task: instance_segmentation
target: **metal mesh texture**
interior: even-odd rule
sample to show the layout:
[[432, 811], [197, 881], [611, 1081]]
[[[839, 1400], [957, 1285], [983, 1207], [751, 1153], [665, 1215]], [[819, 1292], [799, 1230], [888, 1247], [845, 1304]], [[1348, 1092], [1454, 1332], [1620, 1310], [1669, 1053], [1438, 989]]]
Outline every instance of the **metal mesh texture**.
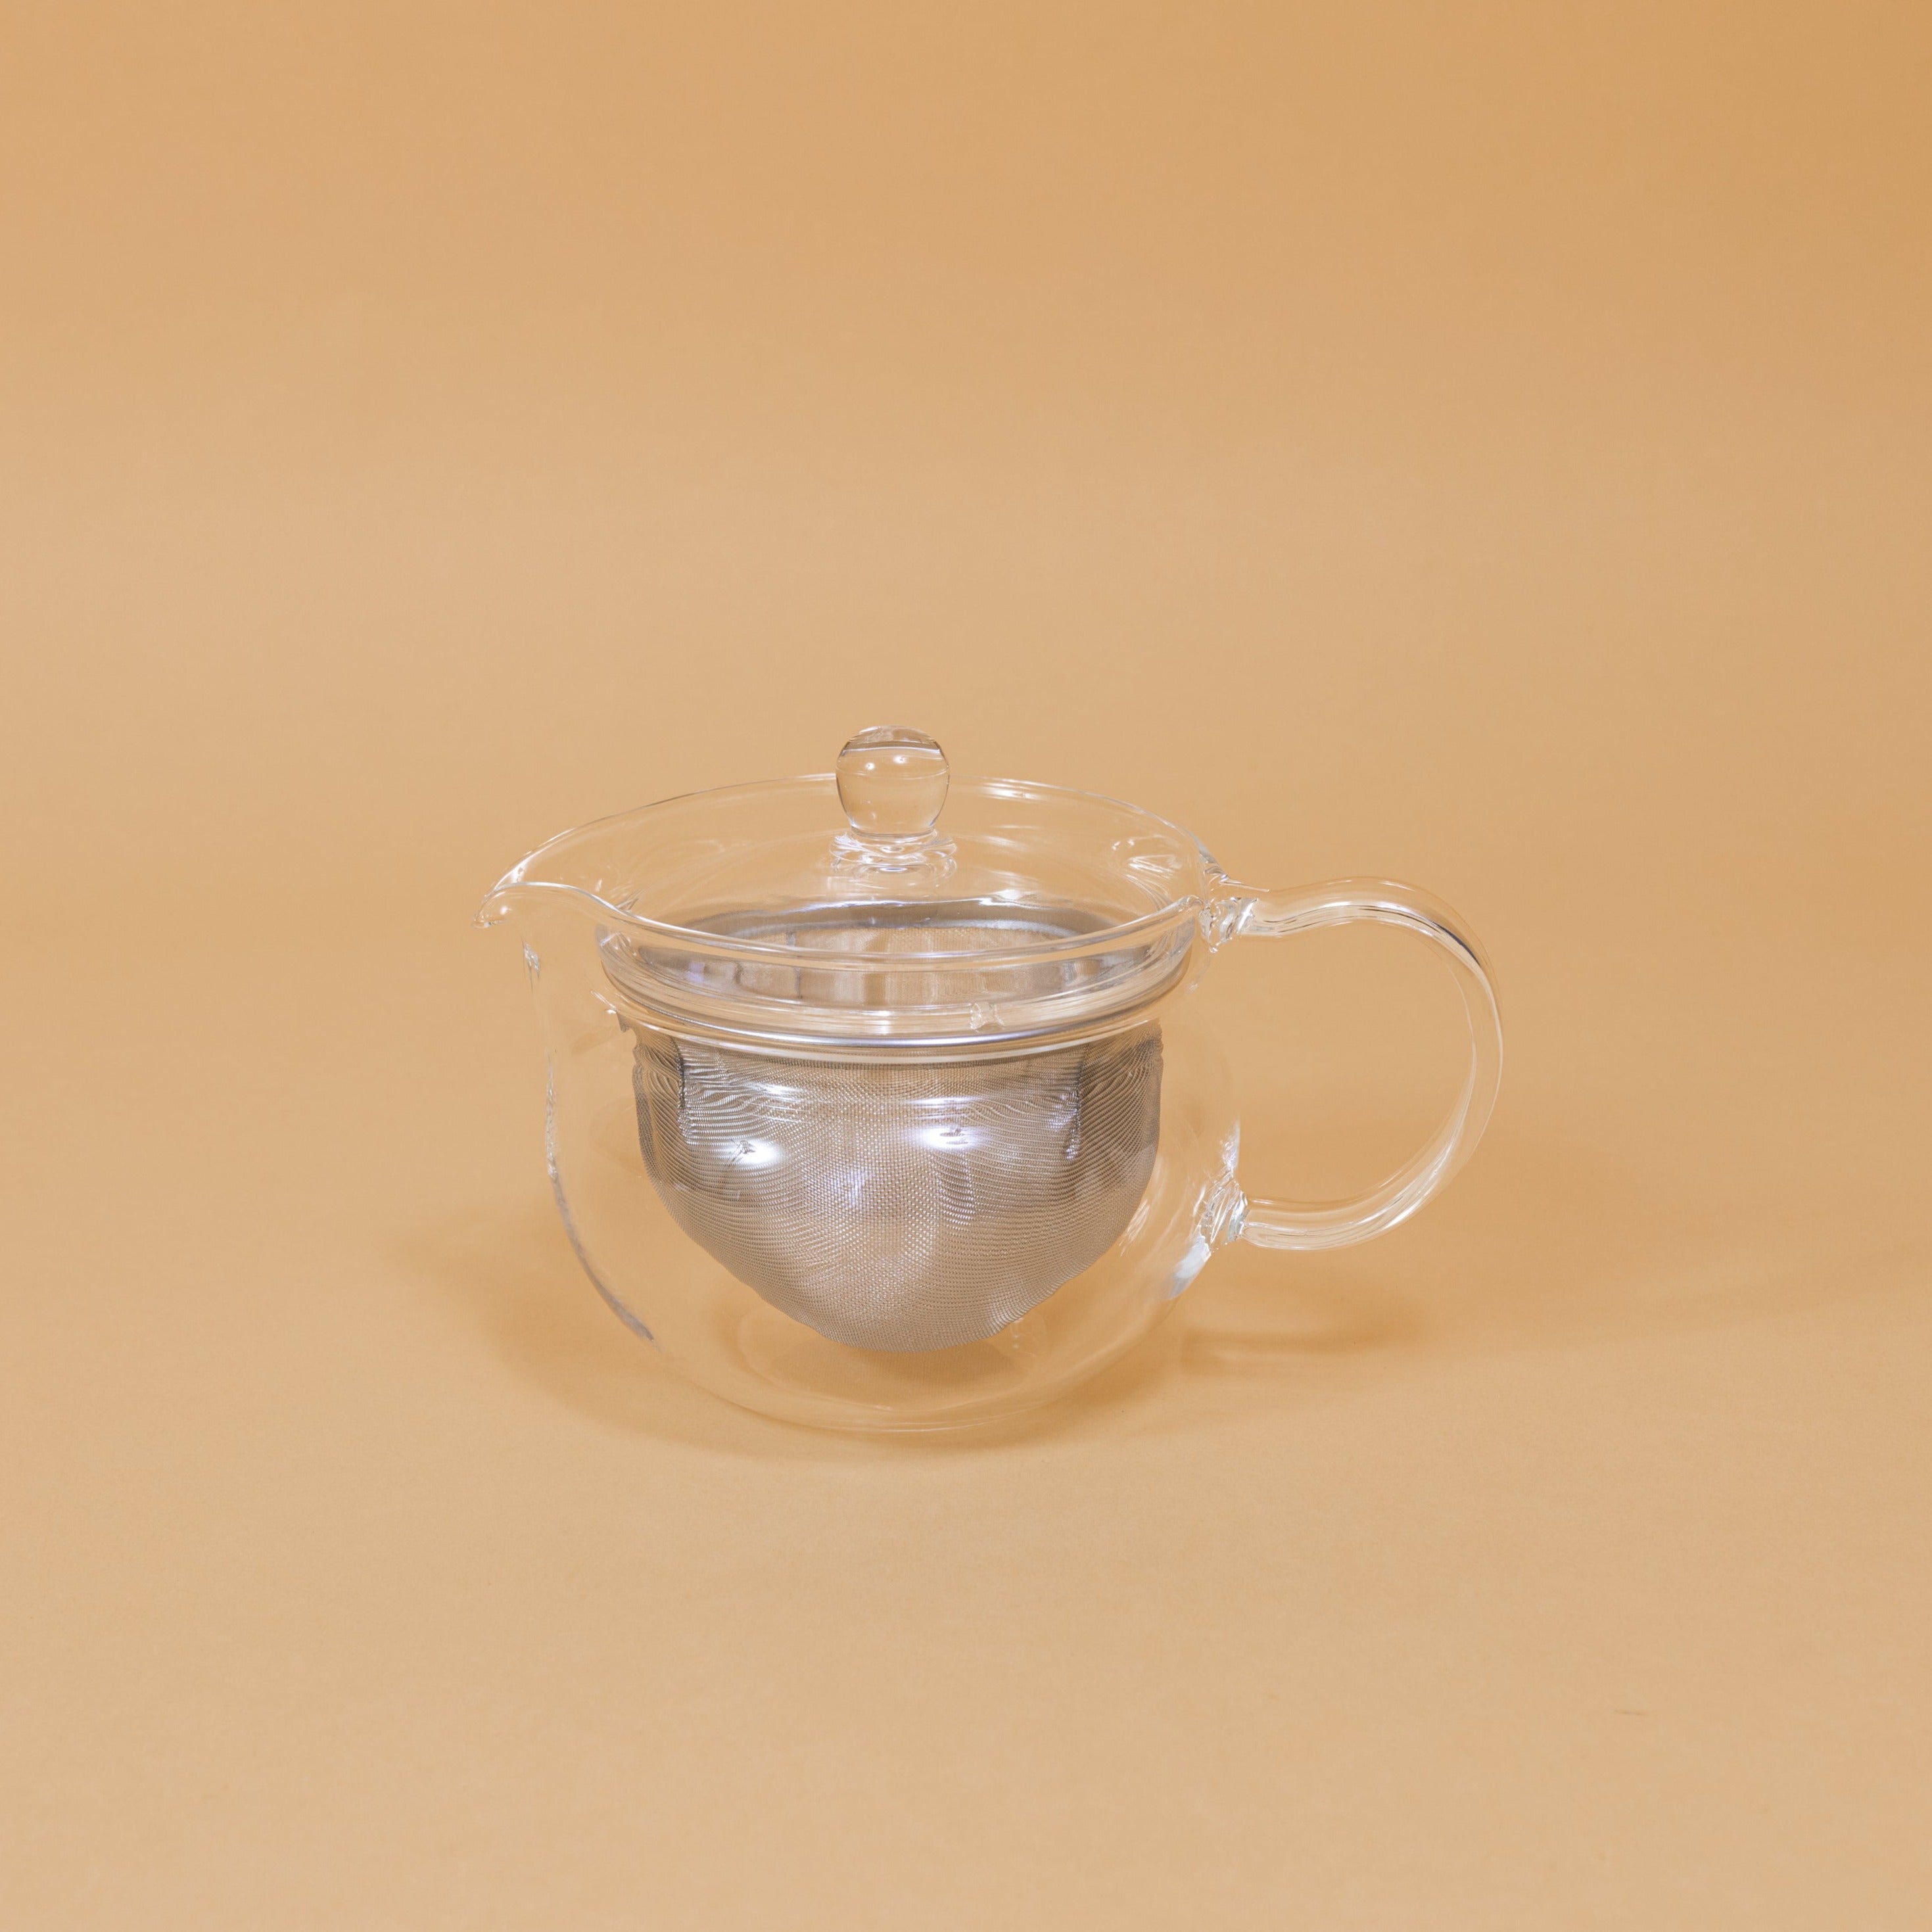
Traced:
[[1125, 1229], [1148, 1185], [1157, 1148], [1162, 1057], [1157, 1024], [1038, 1054], [914, 1063], [788, 1058], [636, 1029], [634, 1081], [642, 1157], [660, 1196], [685, 1231], [765, 1300], [833, 1340], [862, 1348], [899, 1352], [940, 1349], [994, 1334], [1098, 1259]]

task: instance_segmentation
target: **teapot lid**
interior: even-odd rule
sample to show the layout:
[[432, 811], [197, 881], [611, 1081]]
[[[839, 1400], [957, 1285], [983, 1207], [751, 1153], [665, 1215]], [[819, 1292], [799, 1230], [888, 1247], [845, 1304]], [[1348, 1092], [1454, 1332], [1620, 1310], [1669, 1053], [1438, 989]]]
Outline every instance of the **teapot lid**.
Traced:
[[596, 944], [609, 993], [656, 1024], [707, 1036], [813, 1052], [834, 1044], [952, 1051], [1126, 1024], [1186, 977], [1208, 898], [1224, 875], [1191, 834], [1120, 801], [1055, 787], [954, 776], [938, 741], [910, 727], [862, 730], [846, 742], [830, 774], [689, 794], [562, 835], [506, 876], [483, 908], [486, 922], [519, 908], [529, 893], [564, 888], [597, 922]]

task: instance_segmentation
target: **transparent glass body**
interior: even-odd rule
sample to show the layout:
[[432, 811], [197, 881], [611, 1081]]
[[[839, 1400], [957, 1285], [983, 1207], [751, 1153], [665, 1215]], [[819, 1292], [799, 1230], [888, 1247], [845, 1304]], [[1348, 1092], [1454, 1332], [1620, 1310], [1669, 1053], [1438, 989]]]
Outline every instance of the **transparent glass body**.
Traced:
[[[1438, 1190], [1472, 1149], [1492, 1106], [1502, 1058], [1496, 1000], [1480, 952], [1446, 908], [1414, 890], [1372, 880], [1265, 892], [1230, 881], [1191, 834], [1120, 802], [1042, 785], [950, 778], [936, 744], [890, 729], [854, 739], [836, 774], [696, 794], [599, 822], [551, 841], [498, 883], [479, 916], [517, 923], [548, 1048], [548, 1160], [559, 1210], [585, 1271], [617, 1315], [700, 1384], [741, 1406], [798, 1422], [860, 1430], [927, 1430], [974, 1424], [1047, 1402], [1144, 1336], [1227, 1241], [1290, 1248], [1342, 1246], [1393, 1227]], [[1238, 1174], [1240, 1134], [1222, 1053], [1192, 1016], [1190, 994], [1221, 946], [1365, 919], [1394, 924], [1433, 943], [1459, 981], [1471, 1028], [1468, 1077], [1440, 1131], [1403, 1168], [1357, 1201], [1310, 1205], [1249, 1198]]]

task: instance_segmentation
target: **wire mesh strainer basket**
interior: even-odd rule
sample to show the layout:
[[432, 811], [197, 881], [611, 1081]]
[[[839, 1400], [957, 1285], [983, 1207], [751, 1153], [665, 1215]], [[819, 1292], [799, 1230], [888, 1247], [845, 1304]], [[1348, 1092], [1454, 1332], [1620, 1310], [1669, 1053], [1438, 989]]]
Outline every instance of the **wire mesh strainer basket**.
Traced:
[[662, 1198], [688, 1234], [768, 1302], [832, 1340], [866, 1349], [906, 1352], [945, 1348], [994, 1334], [1097, 1260], [1126, 1228], [1152, 1172], [1159, 1133], [1161, 1054], [1159, 1027], [1151, 1025], [1071, 1046], [1015, 1054], [898, 1062], [779, 1056], [637, 1029], [634, 1080], [642, 1157]]

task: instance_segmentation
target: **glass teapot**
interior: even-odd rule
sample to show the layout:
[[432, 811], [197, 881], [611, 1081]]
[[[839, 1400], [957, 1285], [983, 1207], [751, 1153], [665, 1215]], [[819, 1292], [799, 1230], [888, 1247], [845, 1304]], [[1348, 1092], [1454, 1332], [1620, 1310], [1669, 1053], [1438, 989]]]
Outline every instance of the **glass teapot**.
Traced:
[[[516, 920], [548, 1046], [548, 1162], [558, 1208], [579, 1260], [613, 1310], [704, 1387], [743, 1406], [797, 1422], [870, 1430], [926, 1430], [976, 1423], [1046, 1402], [1112, 1360], [1152, 1329], [1222, 1245], [1322, 1250], [1366, 1240], [1401, 1222], [1439, 1190], [1473, 1151], [1494, 1105], [1502, 1054], [1497, 1004], [1482, 952], [1447, 907], [1411, 887], [1362, 880], [1267, 892], [1231, 881], [1191, 833], [1126, 803], [1046, 784], [952, 777], [940, 745], [918, 730], [879, 727], [848, 741], [832, 774], [726, 788], [668, 800], [566, 832], [532, 853], [492, 889], [478, 920]], [[1468, 1078], [1441, 1129], [1407, 1165], [1359, 1199], [1315, 1206], [1249, 1198], [1237, 1176], [1239, 1132], [1220, 1056], [1186, 1010], [1209, 957], [1227, 943], [1359, 921], [1393, 924], [1433, 941], [1459, 982], [1470, 1030]]]

